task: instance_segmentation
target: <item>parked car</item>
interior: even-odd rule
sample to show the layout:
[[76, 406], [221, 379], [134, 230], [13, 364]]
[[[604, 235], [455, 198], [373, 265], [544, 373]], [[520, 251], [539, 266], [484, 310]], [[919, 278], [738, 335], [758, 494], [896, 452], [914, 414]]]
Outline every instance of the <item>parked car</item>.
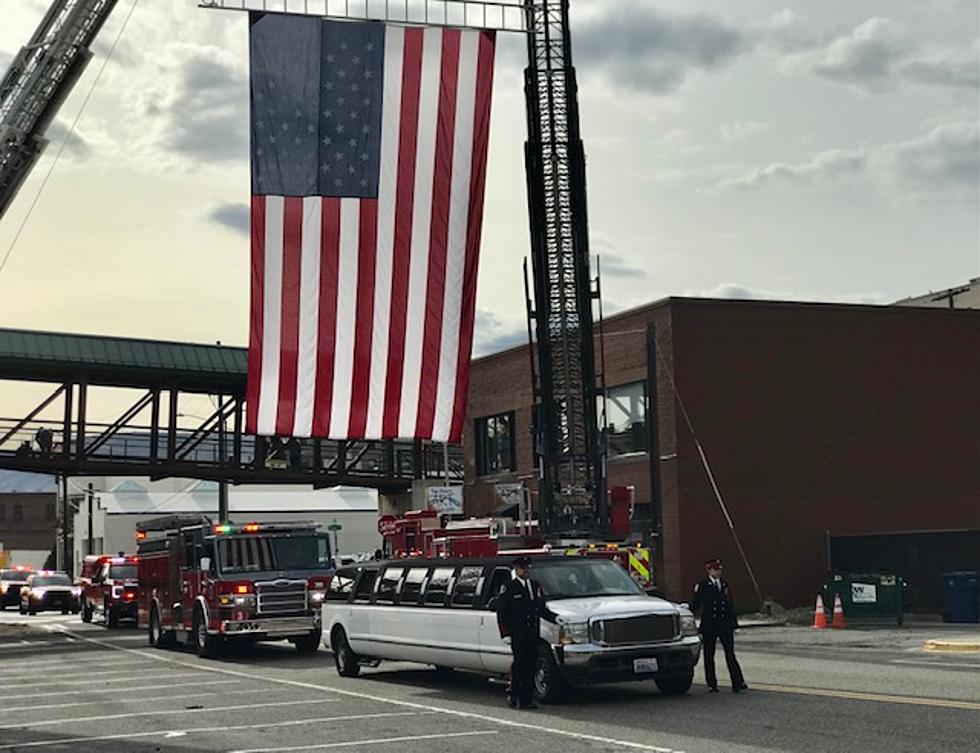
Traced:
[[35, 572], [30, 568], [24, 565], [0, 570], [0, 610], [5, 610], [7, 606], [20, 605], [20, 590], [26, 584], [28, 577]]
[[79, 602], [80, 588], [72, 583], [71, 579], [64, 573], [41, 571], [30, 576], [20, 592], [20, 614], [35, 614], [40, 611], [61, 609], [62, 614], [66, 614], [70, 611], [77, 614], [79, 610]]
[[[496, 596], [511, 577], [513, 556], [475, 559], [414, 559], [365, 564], [336, 570], [323, 605], [323, 641], [333, 649], [338, 674], [355, 677], [363, 664], [382, 660], [409, 661], [503, 676], [510, 672], [511, 649], [499, 636], [495, 612]], [[573, 686], [632, 680], [653, 680], [664, 694], [684, 693], [690, 688], [701, 645], [693, 614], [683, 606], [647, 595], [618, 564], [609, 560], [574, 557], [546, 556], [535, 559], [531, 575], [541, 583], [549, 609], [565, 620], [561, 625], [542, 620], [535, 685], [540, 700], [557, 701]]]

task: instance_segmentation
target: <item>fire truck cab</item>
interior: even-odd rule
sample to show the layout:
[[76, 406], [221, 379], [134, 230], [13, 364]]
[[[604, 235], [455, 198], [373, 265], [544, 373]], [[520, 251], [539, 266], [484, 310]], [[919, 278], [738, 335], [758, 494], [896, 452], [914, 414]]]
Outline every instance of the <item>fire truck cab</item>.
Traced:
[[328, 535], [319, 531], [316, 523], [214, 523], [205, 516], [172, 515], [138, 523], [136, 536], [139, 543], [139, 575], [138, 626], [147, 629], [150, 646], [169, 648], [180, 642], [191, 643], [201, 657], [216, 656], [227, 643], [237, 641], [290, 640], [302, 654], [316, 652], [320, 643], [320, 607], [333, 570]]
[[94, 615], [101, 614], [105, 625], [110, 628], [116, 627], [121, 619], [136, 619], [138, 586], [137, 571], [137, 556], [119, 554], [119, 556], [105, 555], [90, 555], [85, 557], [78, 583], [81, 592], [80, 599], [81, 618], [84, 623], [92, 622]]

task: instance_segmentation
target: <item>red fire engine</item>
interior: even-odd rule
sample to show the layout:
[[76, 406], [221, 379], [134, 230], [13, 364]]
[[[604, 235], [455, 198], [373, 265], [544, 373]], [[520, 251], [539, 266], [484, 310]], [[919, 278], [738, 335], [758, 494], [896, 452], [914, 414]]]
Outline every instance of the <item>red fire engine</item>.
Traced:
[[321, 641], [320, 609], [332, 572], [329, 538], [313, 523], [251, 523], [240, 525], [213, 522], [205, 516], [171, 515], [139, 523], [136, 530], [139, 543], [139, 626], [148, 630], [150, 646], [171, 647], [179, 641], [191, 643], [201, 657], [215, 656], [229, 641], [290, 640], [302, 654], [316, 652]]
[[91, 622], [95, 614], [101, 614], [105, 625], [110, 628], [115, 628], [121, 618], [136, 619], [138, 586], [137, 571], [137, 557], [120, 554], [119, 556], [105, 555], [90, 555], [85, 557], [78, 583], [81, 590], [80, 601], [81, 618], [83, 622]]
[[625, 543], [629, 528], [632, 488], [616, 487], [609, 491], [613, 533], [622, 536], [623, 540], [615, 542], [584, 542], [579, 545], [558, 547], [547, 544], [539, 532], [537, 522], [533, 520], [522, 523], [508, 518], [472, 518], [464, 520], [453, 520], [432, 510], [409, 511], [402, 519], [388, 516], [380, 520], [378, 528], [383, 538], [385, 555], [394, 558], [415, 556], [436, 557], [479, 557], [518, 552], [548, 553], [556, 555], [598, 557], [616, 561], [646, 590], [655, 590], [650, 549], [641, 542]]

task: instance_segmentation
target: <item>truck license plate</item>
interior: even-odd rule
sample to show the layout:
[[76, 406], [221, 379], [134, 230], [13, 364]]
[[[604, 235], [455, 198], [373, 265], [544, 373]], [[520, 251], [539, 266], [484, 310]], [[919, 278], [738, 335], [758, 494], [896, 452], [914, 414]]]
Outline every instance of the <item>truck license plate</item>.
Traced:
[[642, 658], [640, 659], [634, 659], [633, 663], [634, 673], [639, 674], [643, 673], [658, 672], [658, 660], [655, 658]]

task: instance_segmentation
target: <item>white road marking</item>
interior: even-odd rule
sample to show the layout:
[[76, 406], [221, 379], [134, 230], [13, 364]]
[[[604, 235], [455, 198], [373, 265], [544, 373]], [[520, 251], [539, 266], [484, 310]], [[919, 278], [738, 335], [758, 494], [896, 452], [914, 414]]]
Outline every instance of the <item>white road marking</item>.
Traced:
[[277, 728], [344, 721], [353, 721], [379, 718], [413, 716], [423, 715], [429, 712], [381, 712], [383, 713], [349, 715], [263, 723], [258, 724], [221, 726], [175, 730], [162, 730], [132, 733], [123, 733], [91, 737], [80, 737], [54, 740], [34, 741], [0, 745], [0, 750], [6, 750], [66, 745], [73, 743], [85, 743], [90, 742], [153, 737], [160, 736], [166, 737], [171, 736], [262, 729]]
[[[84, 668], [79, 667], [76, 663], [71, 666], [72, 673], [76, 671], [85, 677], [113, 675], [124, 674], [122, 675], [130, 674], [133, 679], [142, 679], [143, 675], [138, 674], [132, 675], [132, 668], [122, 669], [88, 671]], [[28, 673], [0, 675], [0, 680], [7, 682], [15, 681], [19, 679], [32, 679], [38, 677], [38, 671]], [[11, 687], [23, 687], [21, 683], [13, 682]], [[147, 667], [153, 665], [147, 664], [138, 665], [138, 666]], [[124, 677], [118, 679], [122, 681], [128, 678]], [[32, 666], [33, 662], [27, 661]]]
[[324, 750], [334, 748], [373, 745], [400, 742], [409, 742], [425, 740], [480, 736], [495, 735], [499, 733], [494, 730], [450, 733], [436, 733], [430, 734], [343, 742], [336, 742], [287, 747], [278, 746], [274, 748], [257, 748], [234, 751], [231, 753], [283, 753], [291, 751]]
[[[63, 691], [56, 691], [40, 693], [22, 694], [17, 695], [18, 700], [56, 696], [79, 695], [90, 695], [101, 691], [94, 691], [90, 689], [85, 690]], [[177, 689], [186, 688], [183, 684], [142, 686], [130, 687], [120, 687], [115, 684], [106, 688], [106, 692], [113, 692], [138, 691], [150, 688], [156, 689], [173, 688]], [[222, 680], [218, 681], [195, 682], [194, 687], [221, 685], [240, 684], [237, 680]]]
[[[3, 707], [3, 713], [22, 711], [30, 711], [50, 709], [55, 708], [59, 709], [91, 705], [103, 705], [107, 702], [105, 697], [97, 700], [68, 703], [62, 703], [38, 705], [32, 705], [17, 707]], [[147, 701], [168, 700], [182, 701], [189, 698], [204, 697], [210, 697], [213, 693], [207, 692], [189, 694], [185, 693], [178, 695], [140, 696], [129, 699], [114, 697], [112, 701], [119, 704], [132, 703], [143, 703]], [[221, 691], [222, 696], [247, 694], [251, 693], [270, 692], [267, 688], [250, 688], [249, 689]], [[183, 689], [183, 686], [173, 686], [177, 688]], [[236, 681], [227, 681], [231, 683]]]
[[900, 660], [892, 660], [891, 663], [896, 664], [900, 664], [915, 665], [931, 667], [964, 667], [976, 669], [980, 669], [980, 662], [970, 662], [966, 661], [962, 662], [931, 661], [927, 660]]
[[326, 699], [321, 698], [312, 700], [297, 700], [237, 705], [233, 706], [167, 710], [160, 710], [71, 718], [63, 718], [18, 724], [0, 725], [0, 729], [28, 729], [80, 722], [89, 722], [152, 716], [179, 715], [222, 712], [226, 711], [317, 704], [335, 702], [339, 699]]
[[[106, 684], [110, 682], [124, 682], [143, 679], [143, 677], [135, 677], [131, 678], [120, 678], [114, 681], [106, 679], [86, 680], [50, 680], [42, 682], [22, 683], [16, 686], [18, 689], [32, 687], [75, 685], [87, 685]], [[196, 676], [197, 672], [191, 672], [187, 673], [179, 673], [167, 675], [168, 679], [177, 678], [184, 678]], [[188, 664], [184, 666], [191, 668]]]
[[487, 715], [377, 696], [369, 694], [287, 679], [270, 677], [219, 667], [189, 664], [170, 657], [115, 645], [101, 640], [75, 635], [83, 640], [112, 649], [191, 669], [248, 679], [292, 686], [387, 704], [462, 718], [478, 720], [501, 726], [528, 730], [634, 750], [652, 751], [656, 753], [684, 753], [675, 749], [544, 726], [527, 722], [519, 722]]

